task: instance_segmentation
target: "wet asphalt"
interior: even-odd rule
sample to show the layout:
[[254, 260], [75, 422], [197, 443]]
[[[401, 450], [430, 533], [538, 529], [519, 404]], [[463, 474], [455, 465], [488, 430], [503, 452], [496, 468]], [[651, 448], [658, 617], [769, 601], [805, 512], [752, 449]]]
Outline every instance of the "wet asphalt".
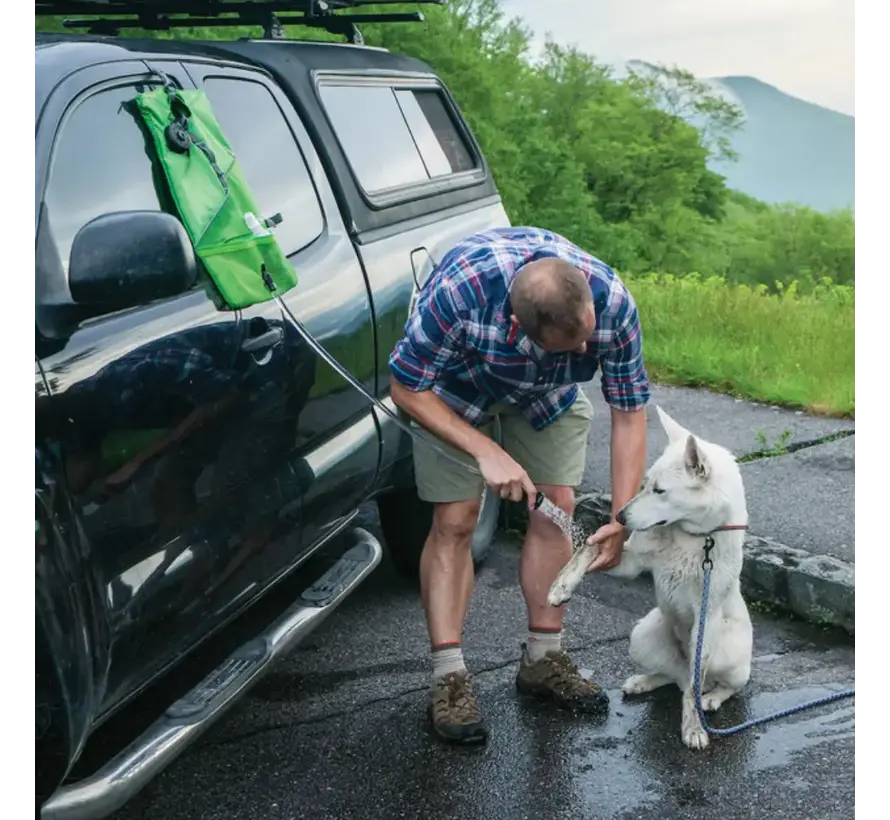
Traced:
[[[428, 676], [427, 648], [418, 593], [384, 562], [335, 614], [265, 677], [221, 721], [119, 813], [113, 820], [330, 820], [344, 818], [477, 818], [481, 820], [764, 818], [838, 820], [854, 817], [854, 700], [845, 700], [730, 737], [713, 739], [709, 749], [695, 754], [682, 745], [679, 734], [679, 692], [665, 689], [631, 702], [622, 700], [619, 687], [631, 670], [626, 643], [632, 624], [653, 605], [650, 583], [588, 577], [570, 605], [565, 640], [578, 662], [610, 692], [611, 714], [597, 720], [521, 700], [513, 682], [526, 623], [517, 578], [517, 542], [505, 536], [479, 574], [464, 644], [482, 706], [493, 728], [488, 745], [472, 750], [445, 746], [428, 732], [423, 709]], [[854, 649], [851, 639], [814, 627], [755, 612], [755, 660], [752, 681], [744, 694], [726, 704], [711, 722], [722, 727], [854, 685]], [[192, 669], [178, 672], [120, 717], [95, 743], [118, 743], [205, 670], [197, 667], [274, 617], [301, 589], [301, 578], [293, 578], [201, 653]], [[374, 516], [366, 514], [363, 525], [376, 532]]]

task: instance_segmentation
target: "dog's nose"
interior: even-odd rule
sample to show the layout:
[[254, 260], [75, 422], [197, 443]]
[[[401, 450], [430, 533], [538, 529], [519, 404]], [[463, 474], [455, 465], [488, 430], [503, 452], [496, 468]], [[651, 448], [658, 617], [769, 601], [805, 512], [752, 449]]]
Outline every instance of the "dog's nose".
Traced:
[[616, 519], [619, 524], [626, 527], [626, 518], [625, 513], [623, 509], [620, 509], [616, 516]]

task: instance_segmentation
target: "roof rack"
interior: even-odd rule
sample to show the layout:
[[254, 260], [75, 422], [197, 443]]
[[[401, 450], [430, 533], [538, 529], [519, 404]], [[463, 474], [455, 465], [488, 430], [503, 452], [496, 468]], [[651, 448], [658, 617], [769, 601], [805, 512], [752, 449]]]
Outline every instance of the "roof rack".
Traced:
[[[138, 28], [156, 31], [168, 31], [175, 28], [196, 27], [222, 27], [256, 25], [263, 28], [263, 39], [285, 39], [284, 25], [297, 25], [320, 28], [335, 34], [343, 35], [349, 43], [361, 45], [365, 42], [358, 28], [359, 23], [421, 22], [425, 19], [422, 12], [337, 15], [335, 11], [367, 5], [390, 5], [404, 0], [75, 0], [55, 2], [36, 0], [36, 16], [85, 15], [80, 19], [65, 19], [62, 24], [68, 29], [85, 29], [91, 34], [115, 36], [124, 28]], [[442, 5], [445, 0], [413, 0], [413, 2]], [[106, 15], [122, 15], [114, 18]]]

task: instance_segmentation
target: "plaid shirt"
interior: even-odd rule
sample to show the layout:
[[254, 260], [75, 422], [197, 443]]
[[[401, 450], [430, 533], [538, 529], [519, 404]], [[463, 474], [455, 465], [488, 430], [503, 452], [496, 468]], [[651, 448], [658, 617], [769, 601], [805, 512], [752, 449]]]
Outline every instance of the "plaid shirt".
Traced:
[[[555, 233], [531, 227], [510, 227], [481, 232], [462, 241], [441, 260], [418, 295], [415, 309], [388, 362], [395, 379], [412, 391], [433, 390], [450, 408], [475, 427], [484, 420], [488, 408], [496, 402], [517, 407], [537, 430], [557, 420], [576, 400], [579, 382], [591, 381], [599, 367], [602, 372], [602, 392], [608, 405], [628, 411], [645, 405], [649, 398], [649, 385], [642, 354], [642, 339], [637, 308], [626, 287], [608, 266]], [[596, 327], [584, 353], [547, 353], [522, 332], [512, 330], [509, 288], [516, 273], [525, 263], [547, 256], [562, 258], [581, 270], [588, 279], [595, 303]]]

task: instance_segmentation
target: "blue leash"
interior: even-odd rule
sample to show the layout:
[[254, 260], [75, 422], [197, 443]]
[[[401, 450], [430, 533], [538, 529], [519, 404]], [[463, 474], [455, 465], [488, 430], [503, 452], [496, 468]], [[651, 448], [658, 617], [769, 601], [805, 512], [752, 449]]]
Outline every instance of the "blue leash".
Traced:
[[738, 725], [724, 728], [714, 728], [709, 726], [702, 704], [702, 693], [701, 658], [703, 646], [703, 639], [710, 588], [711, 571], [714, 565], [709, 553], [714, 546], [714, 538], [709, 533], [705, 537], [705, 557], [702, 564], [704, 574], [701, 609], [699, 620], [694, 669], [693, 689], [696, 707], [702, 726], [709, 735], [726, 736], [812, 708], [855, 696], [855, 689], [835, 693], [788, 708], [766, 716], [746, 721]]

